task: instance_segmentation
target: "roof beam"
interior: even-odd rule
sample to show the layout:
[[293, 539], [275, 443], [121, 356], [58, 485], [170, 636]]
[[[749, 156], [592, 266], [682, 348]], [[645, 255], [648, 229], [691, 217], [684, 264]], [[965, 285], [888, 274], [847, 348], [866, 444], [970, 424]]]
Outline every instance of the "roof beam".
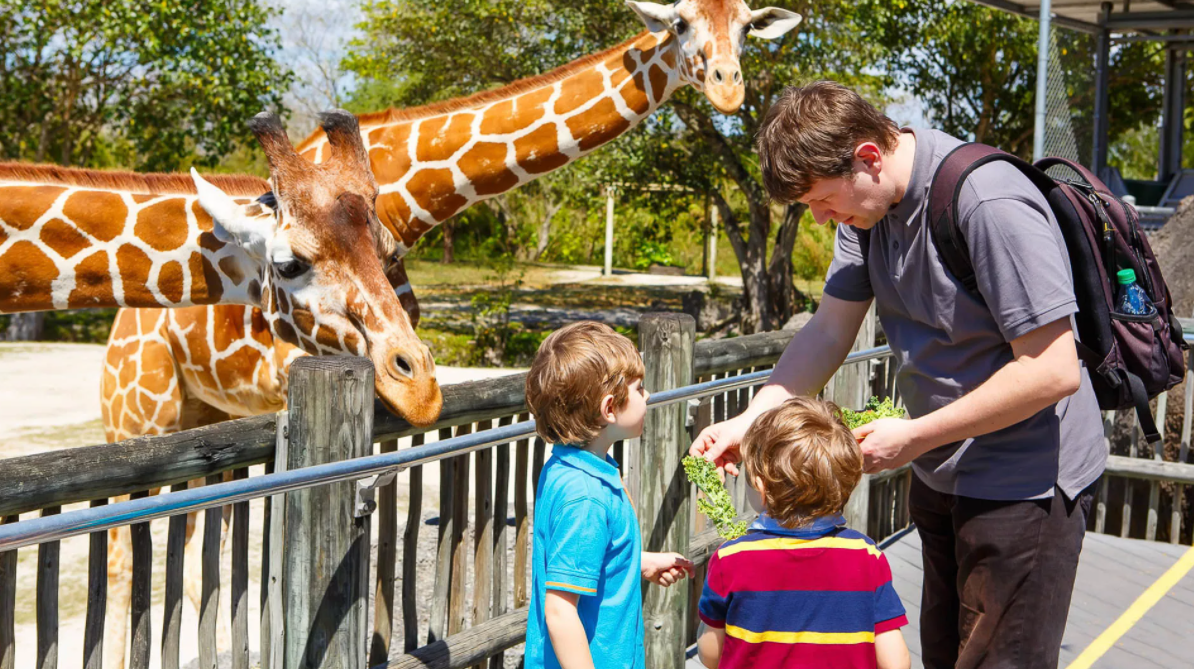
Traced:
[[1146, 12], [1112, 15], [1107, 22], [1107, 28], [1113, 31], [1142, 30], [1156, 30], [1194, 28], [1194, 10], [1177, 10], [1168, 12]]
[[[1032, 19], [1039, 19], [1039, 10], [1028, 9], [1023, 5], [1007, 0], [970, 0], [974, 3], [986, 6], [1006, 12]], [[1051, 20], [1055, 25], [1090, 34], [1097, 34], [1101, 28], [1095, 24], [1068, 18], [1054, 13]]]

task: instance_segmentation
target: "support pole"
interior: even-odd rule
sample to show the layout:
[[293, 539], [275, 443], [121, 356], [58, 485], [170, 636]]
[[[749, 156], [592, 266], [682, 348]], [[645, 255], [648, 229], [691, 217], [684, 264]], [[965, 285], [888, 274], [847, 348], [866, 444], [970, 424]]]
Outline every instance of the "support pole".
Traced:
[[1107, 165], [1109, 122], [1109, 84], [1110, 32], [1106, 27], [1113, 5], [1109, 2], [1103, 2], [1099, 22], [1100, 28], [1096, 42], [1096, 68], [1093, 133], [1091, 169], [1093, 173], [1106, 181], [1105, 173]]
[[1183, 119], [1185, 103], [1186, 55], [1185, 51], [1179, 48], [1171, 48], [1166, 51], [1162, 126], [1161, 130], [1158, 171], [1158, 181], [1167, 182], [1181, 169], [1183, 131]]
[[611, 186], [606, 189], [607, 200], [606, 215], [604, 261], [603, 275], [608, 277], [612, 275], [612, 263], [614, 232], [614, 199], [615, 189]]
[[[634, 499], [637, 505], [644, 551], [688, 553], [692, 530], [692, 499], [681, 461], [689, 445], [686, 423], [687, 412], [684, 403], [649, 411], [644, 424], [644, 432], [638, 448], [629, 449], [627, 459], [635, 458], [640, 466], [640, 489]], [[694, 383], [695, 320], [687, 314], [653, 313], [643, 316], [639, 323], [640, 348], [643, 352], [645, 371], [643, 384], [650, 392], [676, 388]], [[682, 669], [685, 665], [685, 622], [689, 607], [690, 588], [681, 584], [670, 588], [648, 587], [644, 592], [643, 611], [646, 666], [655, 669]]]
[[[361, 667], [366, 659], [367, 615], [370, 537], [368, 517], [355, 517], [356, 482], [350, 481], [291, 492], [286, 495], [283, 586], [285, 626], [284, 669], [324, 669]], [[302, 357], [291, 366], [288, 427], [289, 439], [287, 465], [289, 470], [370, 455], [372, 451], [374, 371], [371, 363], [362, 357]]]
[[1034, 139], [1033, 158], [1034, 162], [1044, 157], [1046, 128], [1048, 69], [1051, 39], [1051, 0], [1041, 0], [1039, 22], [1038, 56], [1035, 121], [1034, 126]]

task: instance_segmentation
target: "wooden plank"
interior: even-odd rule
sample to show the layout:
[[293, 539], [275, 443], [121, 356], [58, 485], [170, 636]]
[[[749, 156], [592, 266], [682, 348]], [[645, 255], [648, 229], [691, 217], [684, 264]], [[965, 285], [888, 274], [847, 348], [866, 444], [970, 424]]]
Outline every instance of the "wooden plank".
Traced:
[[[18, 554], [16, 550], [0, 553], [0, 669], [14, 669], [15, 663], [15, 595], [17, 579]], [[10, 524], [18, 522], [19, 517], [15, 515], [4, 516], [0, 524]]]
[[[152, 624], [150, 608], [152, 603], [152, 538], [149, 522], [131, 524], [130, 531], [132, 550], [131, 618], [131, 639], [129, 663], [130, 669], [149, 669], [152, 640]], [[148, 497], [148, 491], [131, 494], [130, 499], [138, 499]]]
[[[442, 640], [447, 636], [448, 604], [452, 575], [452, 537], [454, 532], [453, 515], [453, 485], [455, 478], [454, 471], [458, 458], [447, 458], [439, 462], [440, 473], [438, 531], [436, 571], [432, 597], [428, 636], [428, 644]], [[452, 437], [452, 428], [441, 428], [437, 438], [442, 441]]]
[[[1187, 464], [1190, 447], [1191, 433], [1194, 422], [1194, 350], [1187, 354], [1187, 370], [1185, 376], [1185, 382], [1183, 404], [1183, 418], [1180, 438], [1179, 453], [1177, 462], [1181, 464]], [[1170, 543], [1180, 543], [1185, 487], [1177, 484], [1174, 488], [1173, 510], [1171, 514], [1170, 529]]]
[[[58, 633], [59, 617], [58, 613], [60, 541], [41, 543], [38, 548], [38, 567], [36, 589], [37, 669], [56, 669], [58, 662]], [[42, 510], [40, 516], [45, 517], [61, 513], [61, 507], [55, 506]]]
[[[1096, 501], [1095, 526], [1095, 532], [1104, 534], [1106, 520], [1108, 489], [1110, 477], [1104, 474], [1101, 478], [1098, 496]], [[1103, 415], [1104, 441], [1105, 452], [1109, 455], [1111, 450], [1111, 438], [1115, 425], [1115, 411], [1105, 411]]]
[[[686, 407], [681, 403], [649, 411], [645, 420], [641, 447], [627, 456], [640, 464], [641, 496], [636, 499], [644, 551], [689, 553], [692, 532], [689, 488], [680, 461], [687, 448]], [[648, 313], [640, 319], [638, 328], [645, 369], [643, 385], [652, 390], [660, 391], [690, 385], [695, 377], [692, 358], [695, 338], [695, 321], [690, 315], [669, 313]], [[647, 588], [644, 593], [643, 611], [646, 666], [661, 669], [668, 667], [684, 669], [686, 630], [682, 629], [689, 604], [687, 587], [670, 588]]]
[[546, 444], [541, 437], [536, 436], [533, 443], [531, 481], [533, 495], [533, 499], [537, 499], [537, 494], [540, 475], [545, 462]]
[[[403, 538], [402, 599], [404, 651], [408, 653], [419, 646], [417, 595], [417, 574], [418, 540], [422, 517], [423, 469], [421, 465], [409, 469], [409, 498], [407, 518]], [[411, 442], [412, 447], [422, 446], [424, 442], [424, 434], [413, 435]]]
[[[184, 577], [184, 561], [187, 518], [186, 513], [169, 518], [166, 553], [165, 586], [161, 659], [163, 669], [180, 669], [181, 623], [183, 607]], [[187, 482], [175, 485], [171, 488], [172, 492], [184, 491], [188, 486]]]
[[1194, 485], [1194, 465], [1174, 462], [1158, 462], [1154, 460], [1137, 458], [1130, 458], [1123, 456], [1109, 456], [1107, 466], [1106, 473], [1110, 475], [1139, 479], [1167, 481], [1189, 485]]
[[387, 666], [391, 669], [461, 669], [483, 661], [488, 657], [524, 642], [528, 608], [521, 608], [449, 638], [426, 645], [410, 653], [393, 659]]
[[[201, 562], [201, 594], [198, 643], [199, 669], [218, 669], [217, 660], [218, 655], [217, 638], [220, 577], [220, 550], [223, 516], [222, 508], [216, 507], [203, 512], [204, 525], [202, 537]], [[222, 476], [214, 475], [206, 478], [205, 485], [214, 485], [222, 482]]]
[[[1158, 481], [1152, 481], [1150, 485], [1150, 491], [1148, 512], [1146, 528], [1146, 540], [1155, 542], [1159, 517], [1160, 486]], [[1154, 444], [1154, 460], [1163, 461], [1165, 422], [1167, 407], [1168, 393], [1162, 392], [1157, 398], [1157, 403], [1155, 419], [1155, 424], [1159, 426], [1162, 438]]]
[[[499, 444], [495, 450], [495, 491], [493, 512], [495, 527], [493, 539], [493, 548], [492, 613], [493, 617], [499, 617], [507, 613], [508, 534], [508, 506], [510, 483], [510, 444]], [[489, 659], [489, 669], [504, 669], [504, 653], [500, 652]], [[510, 425], [513, 421], [513, 415], [499, 419], [499, 427]]]
[[[101, 531], [90, 534], [89, 539], [88, 597], [84, 637], [84, 646], [83, 663], [84, 669], [103, 669], [103, 641], [107, 600], [108, 575], [107, 571], [108, 549], [108, 531]], [[107, 505], [108, 499], [92, 500], [90, 507], [94, 508]]]
[[[473, 548], [473, 600], [471, 622], [473, 627], [492, 618], [493, 601], [493, 515], [493, 449], [483, 449], [475, 452], [474, 515]], [[492, 428], [492, 421], [482, 421], [477, 424], [477, 431], [481, 432]], [[484, 669], [481, 665], [474, 669]]]
[[[377, 564], [374, 591], [374, 625], [370, 647], [368, 666], [374, 666], [388, 661], [394, 624], [394, 602], [395, 596], [394, 583], [396, 568], [397, 530], [397, 476], [395, 480], [377, 490], [378, 506], [377, 519], [378, 525]], [[398, 448], [398, 440], [386, 440], [381, 442], [380, 453], [396, 452]]]
[[[869, 362], [845, 364], [834, 375], [833, 392], [829, 397], [840, 406], [858, 410], [866, 404], [871, 387], [871, 367]], [[870, 486], [870, 475], [864, 473], [859, 482], [852, 492], [843, 512], [847, 521], [847, 525], [864, 533], [868, 532], [870, 506], [869, 502]], [[876, 336], [876, 326], [875, 305], [872, 303], [851, 348], [852, 352], [873, 348]]]
[[[367, 656], [367, 612], [370, 545], [370, 518], [355, 516], [356, 481], [346, 481], [287, 493], [283, 596], [285, 620], [284, 668], [357, 668]], [[355, 357], [309, 356], [298, 359], [291, 365], [288, 402], [289, 440], [287, 464], [288, 470], [367, 456], [372, 452], [371, 428], [374, 418], [374, 370], [370, 360]]]
[[[516, 529], [513, 576], [514, 580], [513, 600], [515, 610], [526, 606], [529, 600], [527, 590], [529, 559], [530, 521], [528, 509], [529, 439], [523, 439], [516, 442], [514, 496]], [[525, 413], [519, 420], [525, 420]]]
[[[259, 609], [260, 618], [259, 623], [259, 645], [260, 669], [271, 669], [271, 641], [272, 637], [271, 624], [270, 585], [271, 578], [272, 546], [271, 527], [273, 523], [272, 515], [273, 497], [266, 497], [263, 501], [262, 534], [262, 562], [260, 578]], [[273, 463], [268, 463], [265, 468], [266, 474], [273, 473]]]
[[[249, 647], [248, 617], [249, 547], [249, 501], [237, 503], [233, 507], [232, 531], [231, 582], [232, 645], [230, 650], [232, 669], [249, 669], [250, 652]], [[248, 478], [248, 469], [235, 470], [233, 477], [236, 481]]]
[[[470, 454], [455, 457], [454, 478], [452, 486], [453, 524], [453, 531], [451, 539], [452, 557], [452, 574], [449, 593], [447, 634], [450, 636], [464, 629], [466, 620], [466, 584], [468, 552], [464, 539], [468, 526], [468, 509]], [[456, 437], [472, 433], [472, 425], [463, 425], [456, 428]]]

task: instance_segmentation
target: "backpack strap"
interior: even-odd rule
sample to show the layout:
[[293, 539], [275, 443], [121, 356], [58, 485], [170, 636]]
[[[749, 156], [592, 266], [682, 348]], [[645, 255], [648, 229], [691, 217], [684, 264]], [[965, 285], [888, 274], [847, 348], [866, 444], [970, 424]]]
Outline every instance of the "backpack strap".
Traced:
[[991, 162], [1000, 161], [1012, 164], [1043, 192], [1050, 190], [1056, 185], [1043, 171], [1022, 159], [989, 146], [977, 143], [968, 143], [958, 147], [949, 153], [938, 167], [932, 179], [928, 201], [928, 220], [932, 239], [946, 268], [969, 292], [977, 294], [977, 280], [970, 257], [969, 250], [959, 224], [958, 200], [962, 186], [973, 171]]

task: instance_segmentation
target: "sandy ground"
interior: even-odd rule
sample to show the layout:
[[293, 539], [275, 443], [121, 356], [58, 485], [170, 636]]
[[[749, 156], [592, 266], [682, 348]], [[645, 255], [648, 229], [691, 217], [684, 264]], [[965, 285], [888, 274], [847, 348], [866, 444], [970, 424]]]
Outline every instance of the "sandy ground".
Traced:
[[[104, 442], [98, 393], [104, 347], [99, 345], [37, 344], [0, 344], [0, 459]], [[61, 542], [59, 604], [59, 666], [63, 669], [82, 667], [82, 641], [87, 602], [88, 538], [78, 537]], [[18, 566], [16, 667], [31, 667], [36, 665], [36, 598], [37, 548], [19, 550]], [[424, 510], [419, 546], [419, 602], [430, 600], [437, 524], [438, 467], [428, 466], [424, 469]], [[259, 600], [263, 504], [259, 499], [250, 505], [250, 554], [249, 617], [250, 649], [256, 658], [259, 646]], [[151, 667], [160, 667], [160, 640], [164, 592], [165, 554], [168, 520], [151, 522], [154, 552]], [[197, 610], [184, 601], [181, 658], [184, 666], [197, 664]], [[230, 542], [226, 542], [221, 569], [220, 611], [222, 648], [228, 648], [230, 611]], [[438, 376], [443, 385], [513, 373], [518, 370], [479, 369], [439, 367]], [[403, 532], [409, 496], [409, 473], [399, 475], [399, 537]], [[426, 636], [428, 610], [420, 613], [421, 635]], [[226, 656], [220, 666], [230, 666]], [[251, 474], [263, 474], [259, 466]], [[436, 440], [432, 433], [427, 442]]]

